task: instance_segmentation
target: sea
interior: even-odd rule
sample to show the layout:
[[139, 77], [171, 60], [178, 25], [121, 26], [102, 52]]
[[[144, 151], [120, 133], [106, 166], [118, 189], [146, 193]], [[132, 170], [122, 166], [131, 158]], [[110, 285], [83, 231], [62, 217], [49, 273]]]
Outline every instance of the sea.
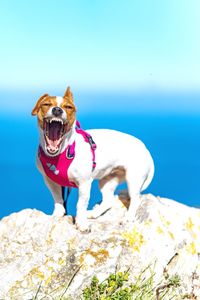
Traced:
[[[77, 117], [80, 122], [83, 129], [96, 128], [108, 128], [122, 131], [135, 136], [143, 141], [151, 152], [155, 165], [155, 174], [152, 182], [144, 193], [151, 193], [157, 196], [170, 198], [190, 206], [200, 207], [200, 113], [197, 108], [192, 110], [182, 107], [173, 110], [174, 102], [180, 103], [176, 96], [170, 96], [172, 106], [166, 106], [152, 107], [149, 103], [148, 110], [145, 106], [145, 100], [141, 106], [137, 103], [135, 107], [130, 105], [127, 110], [127, 102], [122, 101], [121, 97], [109, 95], [107, 101], [102, 100], [98, 97], [93, 96], [93, 100], [84, 105], [84, 98], [80, 107], [84, 108], [81, 113], [78, 109]], [[30, 110], [35, 99], [30, 101], [26, 109], [14, 111], [7, 104], [0, 113], [0, 130], [1, 134], [0, 161], [0, 180], [1, 184], [0, 195], [0, 218], [21, 210], [27, 208], [34, 208], [42, 211], [47, 214], [51, 214], [53, 210], [53, 200], [51, 194], [44, 184], [43, 179], [36, 167], [35, 160], [38, 144], [38, 140], [37, 123], [36, 118], [31, 117]], [[76, 206], [78, 195], [77, 189], [73, 189], [68, 200], [67, 207], [68, 214], [72, 215], [76, 215]], [[101, 195], [98, 188], [98, 182], [94, 181], [92, 188], [89, 206], [90, 210], [97, 203], [101, 202]], [[121, 189], [125, 189], [127, 185], [123, 184], [117, 189], [116, 194]], [[90, 103], [89, 110], [85, 108]], [[197, 98], [192, 104], [196, 103]], [[112, 97], [113, 101], [109, 102]]]

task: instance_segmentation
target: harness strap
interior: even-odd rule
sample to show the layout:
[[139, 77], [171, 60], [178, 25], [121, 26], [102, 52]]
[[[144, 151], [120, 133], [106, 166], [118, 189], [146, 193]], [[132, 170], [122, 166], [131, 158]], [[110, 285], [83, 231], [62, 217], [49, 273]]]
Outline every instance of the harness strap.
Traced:
[[79, 121], [76, 121], [76, 131], [77, 133], [82, 135], [85, 141], [86, 142], [90, 144], [90, 146], [92, 154], [92, 170], [93, 172], [96, 166], [95, 155], [95, 151], [97, 147], [96, 144], [93, 139], [92, 136], [83, 130], [81, 129]]
[[[45, 154], [44, 150], [42, 148], [40, 144], [38, 151], [38, 156], [43, 166], [43, 168], [47, 176], [53, 181], [62, 186], [73, 187], [77, 187], [77, 186], [75, 182], [71, 182], [68, 177], [68, 170], [72, 162], [75, 157], [75, 141], [70, 145], [68, 145], [66, 149], [61, 153], [55, 157], [51, 157]], [[95, 157], [95, 153], [96, 145], [91, 136], [91, 135], [86, 132], [80, 128], [80, 125], [78, 121], [76, 124], [77, 125], [76, 130], [77, 133], [82, 135], [83, 137], [85, 142], [89, 143], [92, 154], [92, 171], [94, 170], [96, 166]]]
[[75, 155], [75, 151], [73, 154], [71, 158], [67, 158], [67, 153], [69, 150], [69, 145], [60, 155], [53, 157], [51, 157], [45, 154], [45, 153], [41, 146], [39, 146], [38, 152], [38, 156], [41, 162], [46, 175], [53, 181], [58, 184], [62, 186], [75, 187], [77, 187], [76, 183], [73, 182], [69, 180], [67, 173]]

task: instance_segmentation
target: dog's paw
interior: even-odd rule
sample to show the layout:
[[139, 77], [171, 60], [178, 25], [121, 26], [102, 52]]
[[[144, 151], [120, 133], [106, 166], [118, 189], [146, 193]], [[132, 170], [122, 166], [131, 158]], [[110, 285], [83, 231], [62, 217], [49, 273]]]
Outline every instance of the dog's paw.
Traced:
[[99, 204], [96, 204], [92, 210], [88, 210], [87, 213], [87, 218], [90, 219], [94, 219], [98, 218], [101, 214], [101, 211], [99, 210], [100, 206]]
[[99, 217], [108, 211], [111, 207], [111, 205], [96, 204], [92, 210], [88, 210], [87, 213], [87, 218], [90, 219], [95, 219]]
[[64, 216], [66, 212], [65, 213], [65, 209], [62, 204], [56, 203], [55, 204], [54, 211], [53, 212], [53, 216], [56, 217], [63, 217]]
[[86, 218], [76, 218], [76, 227], [79, 231], [83, 233], [87, 233], [91, 232], [91, 229], [89, 223]]

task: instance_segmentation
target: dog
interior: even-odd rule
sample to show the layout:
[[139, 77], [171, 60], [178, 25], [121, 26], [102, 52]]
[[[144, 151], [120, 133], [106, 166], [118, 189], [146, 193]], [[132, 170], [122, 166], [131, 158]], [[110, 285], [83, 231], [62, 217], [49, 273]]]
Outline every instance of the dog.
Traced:
[[[61, 217], [65, 215], [65, 211], [62, 194], [62, 186], [78, 187], [79, 193], [77, 205], [76, 226], [81, 231], [88, 231], [89, 227], [88, 218], [96, 218], [110, 208], [111, 208], [115, 200], [114, 192], [119, 183], [126, 181], [130, 198], [130, 205], [126, 216], [126, 220], [133, 220], [140, 202], [140, 193], [151, 183], [154, 173], [154, 163], [150, 153], [142, 142], [138, 139], [128, 134], [113, 130], [103, 129], [94, 129], [85, 131], [81, 130], [79, 125], [76, 120], [76, 108], [70, 87], [68, 87], [63, 97], [53, 96], [45, 94], [40, 97], [32, 111], [32, 116], [37, 116], [39, 129], [40, 143], [37, 158], [37, 166], [39, 170], [43, 175], [45, 182], [53, 197], [55, 203], [53, 216]], [[91, 184], [94, 179], [98, 179], [101, 193], [102, 193], [102, 202], [91, 211], [87, 211], [88, 204], [90, 196]]]

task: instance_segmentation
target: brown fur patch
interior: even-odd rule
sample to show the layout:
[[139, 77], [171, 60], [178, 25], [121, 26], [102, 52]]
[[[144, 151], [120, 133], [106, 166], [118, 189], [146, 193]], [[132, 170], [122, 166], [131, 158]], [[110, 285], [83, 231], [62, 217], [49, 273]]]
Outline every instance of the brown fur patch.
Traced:
[[54, 96], [49, 96], [48, 94], [44, 94], [46, 95], [41, 96], [37, 102], [32, 112], [32, 115], [37, 115], [39, 124], [42, 129], [43, 129], [43, 121], [50, 107], [58, 105], [57, 104], [56, 97]]
[[123, 203], [123, 204], [128, 210], [130, 203], [130, 198], [129, 194], [127, 190], [122, 190], [124, 191], [120, 191], [120, 193], [118, 195], [119, 200]]
[[32, 111], [32, 115], [34, 116], [37, 115], [39, 108], [42, 102], [45, 98], [49, 97], [49, 95], [47, 94], [45, 94], [41, 96], [38, 100], [35, 106]]
[[69, 125], [68, 128], [71, 128], [76, 118], [76, 108], [74, 104], [73, 95], [71, 92], [69, 87], [68, 87], [64, 95], [63, 100], [63, 104], [62, 102], [61, 106], [65, 111], [66, 112]]
[[112, 179], [116, 177], [118, 179], [119, 183], [123, 182], [125, 179], [125, 169], [122, 167], [116, 167], [118, 168], [114, 168], [109, 175], [106, 176], [101, 179], [100, 178], [99, 185], [101, 189], [107, 182], [108, 182]]
[[[45, 94], [40, 97], [32, 111], [33, 116], [37, 115], [38, 119], [39, 126], [43, 129], [43, 121], [50, 107], [57, 106], [56, 96], [50, 96], [47, 94]], [[74, 104], [73, 97], [73, 95], [70, 89], [70, 87], [68, 87], [65, 93], [63, 98], [63, 102], [61, 104], [61, 108], [65, 111], [67, 115], [68, 125], [68, 130], [71, 128], [76, 118], [76, 108]]]

